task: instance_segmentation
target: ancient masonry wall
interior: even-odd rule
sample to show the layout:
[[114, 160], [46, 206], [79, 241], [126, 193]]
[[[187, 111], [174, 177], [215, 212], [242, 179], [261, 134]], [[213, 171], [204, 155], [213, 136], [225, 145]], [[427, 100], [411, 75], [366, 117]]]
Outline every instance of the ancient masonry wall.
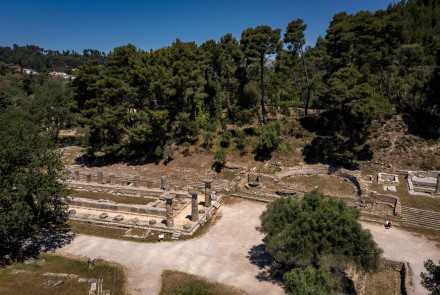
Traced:
[[340, 177], [345, 178], [351, 181], [355, 186], [358, 192], [358, 196], [363, 196], [367, 195], [368, 191], [366, 184], [362, 181], [359, 175], [355, 175], [355, 173], [339, 167], [334, 167], [326, 165], [305, 165], [300, 167], [288, 168], [288, 170], [283, 172], [277, 173], [278, 179], [286, 176], [297, 175], [305, 175], [318, 174], [331, 175]]
[[400, 272], [402, 283], [402, 295], [414, 295], [414, 287], [413, 280], [409, 266], [410, 265], [406, 262], [397, 261], [386, 259], [382, 259], [381, 264], [382, 267], [385, 268], [392, 269]]
[[393, 207], [394, 209], [394, 215], [397, 216], [401, 216], [401, 211], [402, 211], [400, 199], [397, 197], [389, 195], [385, 195], [379, 194], [376, 192], [371, 192], [369, 196], [365, 197], [371, 201], [376, 201], [384, 203], [389, 205]]
[[133, 205], [118, 203], [110, 203], [102, 202], [81, 198], [71, 198], [69, 204], [73, 206], [98, 209], [103, 210], [116, 211], [150, 215], [164, 217], [166, 216], [166, 210], [163, 208], [155, 208], [151, 209], [149, 205]]

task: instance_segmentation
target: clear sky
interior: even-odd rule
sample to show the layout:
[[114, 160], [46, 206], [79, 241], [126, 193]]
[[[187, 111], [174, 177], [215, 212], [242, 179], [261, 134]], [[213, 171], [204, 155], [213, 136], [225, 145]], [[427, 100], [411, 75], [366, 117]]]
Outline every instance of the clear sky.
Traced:
[[385, 8], [395, 0], [273, 0], [269, 1], [257, 0], [220, 0], [216, 1], [202, 0], [88, 0], [0, 0], [0, 46], [24, 45], [28, 44], [37, 45], [46, 49], [61, 50], [74, 50], [81, 53], [83, 49], [89, 48], [107, 52], [118, 46], [130, 43], [144, 50], [155, 49], [170, 45], [176, 38], [186, 41], [195, 41], [198, 45], [209, 39], [219, 40], [222, 35], [230, 32], [239, 40], [243, 29], [260, 25], [267, 25], [284, 30], [289, 21], [301, 17], [308, 26], [306, 32], [307, 43], [314, 45], [317, 37], [325, 35], [326, 29], [334, 14], [341, 11], [352, 13], [363, 10], [373, 11]]

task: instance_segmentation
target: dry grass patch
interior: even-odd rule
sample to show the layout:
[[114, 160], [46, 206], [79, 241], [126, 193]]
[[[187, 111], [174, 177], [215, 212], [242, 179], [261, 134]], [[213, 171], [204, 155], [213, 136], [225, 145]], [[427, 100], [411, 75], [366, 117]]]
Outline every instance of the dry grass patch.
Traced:
[[[110, 290], [111, 294], [127, 294], [125, 288], [126, 279], [123, 267], [114, 263], [110, 263], [99, 259], [95, 259], [95, 269], [87, 269], [87, 263], [85, 259], [81, 260], [69, 258], [48, 254], [44, 254], [39, 257], [46, 260], [45, 264], [41, 266], [37, 266], [36, 264], [28, 265], [21, 263], [15, 263], [9, 268], [0, 268], [0, 294], [16, 295], [29, 294], [45, 294], [50, 295], [54, 294], [61, 295], [80, 295], [87, 294], [91, 284], [87, 282], [78, 282], [78, 278], [68, 278], [53, 276], [45, 276], [44, 273], [65, 273], [78, 275], [79, 278], [86, 278], [103, 279], [103, 290]], [[48, 280], [54, 281], [63, 280], [63, 284], [56, 287], [45, 287]], [[22, 273], [13, 273], [14, 270], [27, 271]]]
[[162, 274], [162, 285], [160, 295], [232, 295], [240, 295], [247, 294], [243, 291], [233, 287], [209, 280], [205, 278], [177, 271], [166, 270]]
[[351, 196], [357, 195], [357, 191], [353, 188], [353, 183], [348, 180], [341, 178], [333, 176], [325, 175], [311, 175], [309, 176], [304, 176], [284, 177], [282, 180], [288, 183], [291, 183], [297, 186], [299, 190], [304, 192], [309, 191], [316, 189], [323, 192], [325, 195], [340, 196]]
[[68, 224], [72, 233], [77, 234], [82, 234], [101, 237], [107, 238], [118, 239], [122, 239], [122, 237], [127, 230], [127, 229], [107, 227], [103, 226], [95, 225], [97, 224], [79, 222], [73, 221], [69, 221]]
[[129, 204], [142, 205], [146, 205], [157, 200], [157, 199], [152, 198], [140, 197], [122, 196], [104, 193], [97, 192], [79, 191], [73, 191], [70, 197], [87, 198], [85, 199], [100, 200], [102, 199], [112, 201], [118, 203]]
[[396, 271], [392, 269], [384, 269], [377, 273], [367, 274], [364, 278], [364, 293], [363, 294], [367, 295], [388, 294], [402, 294], [401, 289], [401, 277], [400, 272]]

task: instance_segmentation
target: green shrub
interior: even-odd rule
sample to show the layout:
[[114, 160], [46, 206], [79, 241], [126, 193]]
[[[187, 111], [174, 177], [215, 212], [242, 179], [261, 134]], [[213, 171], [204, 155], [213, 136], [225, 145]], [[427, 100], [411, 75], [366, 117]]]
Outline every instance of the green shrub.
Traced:
[[215, 162], [214, 164], [218, 170], [222, 170], [220, 169], [225, 166], [227, 154], [225, 149], [220, 147], [221, 148], [218, 148], [215, 154]]
[[229, 146], [231, 141], [232, 135], [230, 131], [226, 131], [222, 133], [220, 141], [220, 146], [224, 148], [230, 147]]

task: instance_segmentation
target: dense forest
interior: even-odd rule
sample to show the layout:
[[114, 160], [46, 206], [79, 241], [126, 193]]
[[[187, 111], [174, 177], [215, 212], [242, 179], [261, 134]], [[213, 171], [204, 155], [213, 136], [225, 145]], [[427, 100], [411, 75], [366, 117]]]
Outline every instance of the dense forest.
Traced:
[[[100, 152], [114, 157], [170, 160], [176, 144], [194, 144], [200, 137], [207, 150], [211, 148], [214, 138], [221, 137], [220, 146], [216, 148], [216, 162], [221, 165], [225, 157], [223, 148], [228, 146], [231, 137], [235, 137], [238, 149], [246, 147], [246, 134], [242, 126], [259, 125], [253, 131], [259, 138], [255, 151], [257, 158], [267, 158], [279, 144], [282, 136], [301, 136], [301, 128], [315, 132], [316, 136], [303, 152], [308, 162], [322, 162], [354, 166], [358, 160], [372, 159], [372, 151], [367, 141], [370, 135], [394, 115], [400, 115], [413, 133], [425, 140], [438, 140], [440, 132], [440, 2], [436, 0], [411, 0], [390, 5], [387, 9], [374, 12], [362, 11], [355, 14], [337, 13], [330, 23], [325, 36], [318, 39], [314, 47], [306, 46], [305, 33], [307, 26], [301, 19], [292, 20], [283, 30], [264, 25], [245, 29], [239, 40], [228, 32], [218, 40], [209, 40], [199, 45], [193, 42], [184, 42], [178, 39], [169, 46], [156, 50], [144, 51], [131, 44], [118, 47], [106, 55], [95, 50], [86, 50], [82, 53], [49, 51], [35, 46], [0, 47], [1, 76], [0, 107], [4, 109], [18, 106], [29, 111], [28, 116], [46, 130], [54, 130], [56, 134], [61, 127], [80, 126], [84, 131], [84, 144], [90, 155]], [[8, 65], [19, 65], [40, 71], [57, 70], [69, 71], [76, 67], [75, 79], [69, 82], [53, 81], [42, 76], [32, 77], [20, 75], [9, 70]], [[298, 108], [302, 109], [301, 127], [291, 125], [287, 117]], [[310, 115], [310, 109], [319, 110], [319, 115]]]

